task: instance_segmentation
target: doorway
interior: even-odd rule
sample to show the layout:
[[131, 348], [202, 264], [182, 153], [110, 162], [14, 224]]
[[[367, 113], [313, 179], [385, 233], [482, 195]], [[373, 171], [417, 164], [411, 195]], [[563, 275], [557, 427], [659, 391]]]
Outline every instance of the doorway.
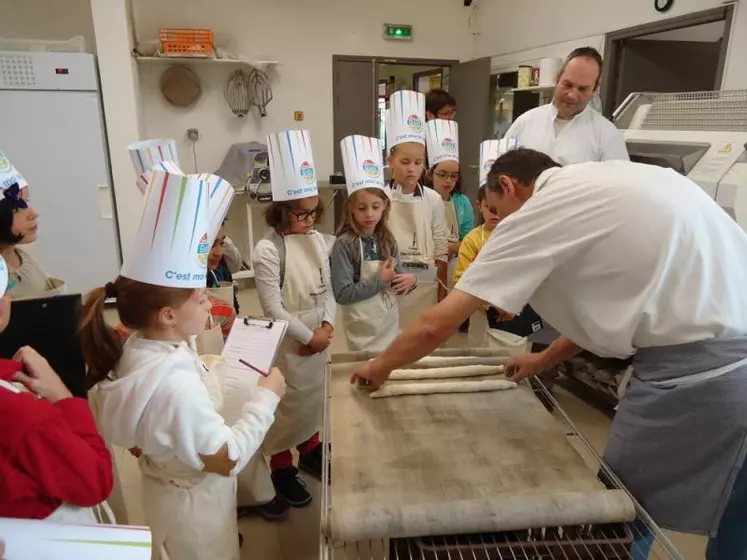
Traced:
[[490, 58], [486, 57], [464, 63], [454, 60], [424, 59], [401, 59], [340, 55], [333, 55], [333, 91], [334, 171], [343, 172], [339, 142], [346, 136], [354, 134], [380, 138], [385, 150], [385, 135], [384, 116], [391, 93], [398, 90], [409, 89], [425, 93], [436, 86], [446, 89], [457, 99], [458, 110], [456, 119], [459, 125], [461, 166], [463, 170], [462, 188], [469, 197], [477, 191], [477, 172], [479, 160], [479, 143], [491, 136], [494, 110], [491, 106], [490, 69]]
[[730, 29], [734, 10], [733, 4], [718, 8], [618, 31], [607, 35], [605, 46], [605, 67], [602, 84], [602, 98], [604, 114], [610, 117], [632, 92], [668, 93], [694, 91], [708, 91], [721, 89]]

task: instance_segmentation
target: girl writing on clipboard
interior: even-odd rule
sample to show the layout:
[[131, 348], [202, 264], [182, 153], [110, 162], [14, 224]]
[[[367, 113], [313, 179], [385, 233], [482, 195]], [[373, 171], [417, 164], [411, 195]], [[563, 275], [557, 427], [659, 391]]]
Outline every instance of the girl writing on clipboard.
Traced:
[[336, 306], [330, 285], [329, 250], [324, 236], [313, 228], [320, 219], [323, 208], [318, 193], [314, 164], [308, 130], [278, 132], [267, 136], [273, 201], [265, 213], [269, 231], [256, 245], [253, 255], [255, 278], [259, 298], [265, 317], [289, 321], [289, 328], [278, 352], [277, 365], [286, 375], [288, 390], [278, 409], [276, 421], [263, 443], [263, 451], [271, 457], [270, 464], [275, 489], [292, 507], [303, 507], [311, 502], [312, 497], [300, 480], [290, 450], [296, 447], [300, 454], [298, 467], [321, 479], [322, 461], [322, 446], [319, 435], [322, 421], [324, 377], [327, 351], [333, 337]]
[[[152, 533], [154, 551], [165, 550], [169, 557], [184, 560], [239, 560], [239, 545], [236, 515], [236, 476], [254, 456], [273, 421], [275, 410], [285, 388], [282, 374], [277, 369], [259, 381], [259, 388], [244, 406], [240, 419], [230, 427], [215, 409], [222, 398], [213, 375], [193, 349], [192, 338], [203, 331], [211, 308], [205, 292], [209, 231], [207, 184], [194, 178], [156, 170], [147, 193], [141, 221], [131, 252], [115, 281], [92, 291], [86, 299], [82, 316], [81, 337], [91, 385], [95, 385], [99, 427], [109, 443], [128, 449], [140, 449], [139, 465], [142, 473], [144, 514]], [[116, 307], [123, 325], [135, 331], [124, 344], [118, 334], [108, 326], [103, 316], [105, 298], [116, 297]]]

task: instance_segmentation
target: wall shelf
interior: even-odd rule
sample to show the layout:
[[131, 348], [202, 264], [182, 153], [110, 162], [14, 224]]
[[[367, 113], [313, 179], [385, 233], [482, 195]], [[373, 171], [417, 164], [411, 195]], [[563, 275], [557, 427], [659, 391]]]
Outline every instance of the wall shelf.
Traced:
[[138, 63], [145, 64], [180, 64], [217, 64], [246, 65], [261, 69], [265, 69], [271, 66], [278, 65], [279, 61], [265, 60], [260, 60], [236, 59], [209, 57], [189, 57], [167, 56], [137, 56], [136, 54], [135, 58]]

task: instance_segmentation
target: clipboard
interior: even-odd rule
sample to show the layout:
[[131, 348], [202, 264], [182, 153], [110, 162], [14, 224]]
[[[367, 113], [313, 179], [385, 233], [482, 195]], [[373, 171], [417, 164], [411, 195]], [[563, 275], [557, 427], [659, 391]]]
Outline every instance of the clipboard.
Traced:
[[30, 346], [45, 358], [74, 396], [85, 398], [87, 394], [85, 378], [86, 368], [79, 336], [79, 319], [82, 303], [80, 294], [73, 294], [12, 301], [11, 316], [8, 326], [0, 336], [0, 356], [11, 359], [22, 346]]
[[225, 373], [223, 381], [223, 407], [221, 412], [228, 425], [234, 424], [241, 416], [244, 403], [251, 399], [252, 393], [257, 390], [256, 385], [260, 378], [259, 374], [239, 361], [243, 360], [267, 373], [273, 367], [280, 347], [286, 333], [289, 323], [284, 320], [271, 319], [260, 317], [242, 316], [236, 318], [224, 346], [222, 354], [225, 366]]

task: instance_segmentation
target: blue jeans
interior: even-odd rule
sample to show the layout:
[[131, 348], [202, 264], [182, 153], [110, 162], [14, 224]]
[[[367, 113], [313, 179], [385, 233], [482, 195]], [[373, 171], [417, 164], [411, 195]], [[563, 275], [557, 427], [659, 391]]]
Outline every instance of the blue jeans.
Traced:
[[[716, 536], [709, 539], [705, 560], [747, 560], [747, 461], [738, 474], [726, 507], [718, 527]], [[632, 560], [646, 560], [649, 556], [650, 550], [655, 539], [643, 522], [637, 521], [634, 523], [637, 536], [632, 546]]]

